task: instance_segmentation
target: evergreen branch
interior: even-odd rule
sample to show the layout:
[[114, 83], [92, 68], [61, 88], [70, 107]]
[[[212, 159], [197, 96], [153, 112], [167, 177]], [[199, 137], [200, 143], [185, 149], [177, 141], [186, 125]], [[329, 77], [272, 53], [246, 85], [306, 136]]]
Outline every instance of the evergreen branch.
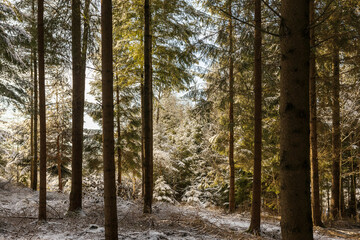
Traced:
[[[318, 21], [324, 16], [331, 5], [335, 0], [331, 0], [325, 7], [323, 11], [314, 21], [315, 24], [317, 21]], [[331, 12], [330, 17], [332, 14]], [[328, 18], [327, 16], [326, 20]], [[313, 25], [312, 22], [311, 24]]]
[[[231, 14], [230, 14], [219, 7], [217, 7], [219, 11], [220, 11], [226, 15], [234, 19], [235, 20], [239, 21], [239, 22], [244, 24], [253, 28], [256, 28], [255, 25], [252, 24], [248, 22], [236, 17]], [[280, 35], [276, 33], [271, 32], [261, 28], [261, 32], [271, 35], [271, 36], [280, 37]]]
[[264, 1], [266, 0], [262, 0], [263, 3], [276, 15], [281, 19], [282, 18], [280, 14], [281, 13], [279, 13], [266, 2]]

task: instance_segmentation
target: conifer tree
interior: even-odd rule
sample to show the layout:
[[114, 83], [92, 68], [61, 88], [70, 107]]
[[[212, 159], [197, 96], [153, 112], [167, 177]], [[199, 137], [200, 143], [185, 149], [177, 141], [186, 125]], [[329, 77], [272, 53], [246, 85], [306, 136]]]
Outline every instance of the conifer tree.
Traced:
[[255, 0], [255, 28], [254, 51], [254, 74], [255, 110], [255, 121], [254, 144], [254, 166], [253, 189], [253, 193], [251, 209], [251, 223], [249, 229], [250, 232], [254, 232], [255, 234], [259, 234], [260, 230], [261, 197], [261, 176], [262, 142], [262, 76], [262, 72], [261, 43], [262, 39], [261, 32], [261, 0]]
[[[313, 224], [316, 226], [323, 226], [321, 219], [320, 199], [319, 192], [319, 175], [318, 162], [317, 127], [317, 105], [316, 82], [316, 59], [315, 34], [315, 30], [312, 26], [310, 29], [310, 45], [311, 49], [310, 51], [309, 84], [310, 94], [309, 92], [310, 102], [310, 141], [311, 163], [311, 179], [312, 201], [312, 212]], [[315, 13], [314, 0], [310, 0], [309, 10], [310, 12], [310, 17], [309, 19], [311, 27], [315, 22]]]
[[151, 0], [145, 0], [144, 3], [144, 67], [144, 78], [143, 95], [144, 99], [142, 124], [144, 133], [144, 160], [143, 164], [144, 170], [144, 204], [143, 213], [152, 213], [153, 184], [153, 109], [152, 98], [153, 94], [152, 89], [152, 47], [151, 24]]
[[39, 102], [40, 124], [40, 182], [39, 205], [39, 220], [46, 220], [47, 216], [46, 215], [46, 118], [45, 95], [45, 76], [44, 45], [44, 0], [38, 0], [38, 46], [39, 68]]
[[112, 42], [113, 44], [112, 35], [112, 0], [102, 0], [101, 5], [101, 44], [102, 82], [102, 94], [103, 116], [102, 123], [103, 121], [103, 153], [104, 175], [104, 201], [105, 223], [105, 238], [108, 239], [114, 240], [118, 239], [118, 224], [117, 215], [116, 194], [115, 173], [114, 150], [114, 118], [113, 95], [113, 63]]
[[281, 0], [281, 13], [282, 19], [280, 29], [281, 65], [280, 126], [281, 126], [280, 143], [280, 161], [281, 195], [280, 199], [281, 203], [281, 232], [283, 240], [294, 240], [313, 239], [313, 234], [311, 216], [310, 185], [309, 133], [309, 58], [310, 54], [309, 27], [309, 1], [295, 0]]

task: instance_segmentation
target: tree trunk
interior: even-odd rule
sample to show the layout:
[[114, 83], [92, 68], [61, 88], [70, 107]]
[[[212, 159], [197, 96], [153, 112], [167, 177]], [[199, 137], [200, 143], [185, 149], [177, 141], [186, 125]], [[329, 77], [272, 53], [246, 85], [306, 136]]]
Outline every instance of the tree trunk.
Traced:
[[80, 0], [72, 0], [72, 50], [73, 84], [72, 117], [72, 176], [69, 211], [75, 212], [82, 210], [82, 167], [83, 133], [84, 111], [84, 97], [85, 83], [82, 74], [81, 37], [81, 14], [80, 10], [81, 2]]
[[144, 117], [143, 121], [144, 139], [144, 182], [145, 186], [144, 193], [144, 204], [143, 213], [152, 213], [153, 183], [153, 122], [152, 83], [152, 41], [151, 30], [150, 32], [151, 24], [151, 9], [150, 11], [151, 0], [145, 0], [144, 5], [144, 18], [145, 22], [144, 25], [144, 107]]
[[229, 0], [228, 5], [229, 3], [229, 61], [229, 158], [230, 178], [229, 201], [229, 212], [232, 213], [235, 211], [235, 177], [234, 154], [234, 118], [233, 114], [234, 96], [234, 78], [233, 74], [234, 70], [233, 49], [233, 29], [232, 16], [231, 18], [232, 12], [232, 0]]
[[[33, 40], [33, 45], [34, 51], [33, 60], [34, 66], [33, 64], [34, 76], [33, 80], [34, 88], [34, 92], [33, 90], [34, 95], [33, 100], [34, 104], [33, 111], [34, 120], [33, 145], [34, 153], [32, 161], [32, 169], [33, 171], [31, 181], [31, 188], [36, 191], [37, 187], [38, 171], [37, 172], [38, 166], [37, 162], [38, 156], [38, 127], [38, 89], [37, 66], [36, 43], [36, 37], [34, 36], [32, 40]], [[32, 4], [32, 8], [34, 19], [35, 21], [35, 0], [33, 0]], [[35, 31], [36, 27], [34, 22], [33, 33], [35, 36]]]
[[114, 150], [114, 119], [113, 96], [113, 59], [112, 48], [113, 44], [112, 37], [112, 0], [101, 0], [101, 35], [102, 69], [102, 96], [103, 118], [103, 147], [104, 181], [104, 201], [105, 223], [105, 239], [118, 239], [118, 225], [117, 216], [116, 193], [115, 173]]
[[144, 106], [145, 102], [144, 97], [144, 88], [143, 79], [143, 75], [141, 75], [141, 82], [140, 86], [141, 94], [141, 121], [142, 125], [141, 138], [141, 154], [142, 172], [142, 189], [141, 187], [142, 192], [141, 193], [143, 199], [145, 192], [145, 159], [144, 148], [145, 144], [144, 139], [144, 131], [145, 133], [144, 126]]
[[332, 130], [332, 143], [333, 153], [332, 176], [331, 199], [331, 215], [333, 219], [338, 219], [340, 216], [340, 170], [340, 149], [341, 145], [340, 132], [340, 116], [339, 93], [340, 89], [339, 68], [339, 48], [337, 47], [337, 43], [335, 40], [333, 51], [333, 82], [332, 86], [333, 90], [332, 103], [332, 121], [333, 125]]
[[58, 182], [59, 192], [62, 192], [63, 191], [62, 180], [62, 170], [61, 163], [62, 165], [61, 157], [60, 140], [60, 133], [57, 137], [57, 161], [58, 177]]
[[85, 0], [84, 12], [83, 29], [82, 45], [81, 58], [81, 75], [82, 81], [84, 85], [84, 91], [85, 89], [86, 67], [88, 43], [90, 28], [90, 19], [91, 17], [89, 13], [91, 0]]
[[352, 174], [350, 179], [351, 183], [350, 194], [350, 201], [349, 205], [350, 211], [349, 211], [352, 218], [356, 219], [357, 213], [357, 209], [356, 192], [356, 181], [355, 166], [354, 159], [352, 159]]
[[119, 84], [117, 84], [116, 89], [116, 93], [117, 111], [116, 121], [117, 123], [117, 151], [118, 159], [117, 163], [118, 167], [118, 192], [119, 194], [121, 190], [122, 178], [122, 173], [121, 152], [121, 145], [120, 147], [121, 141], [121, 135], [120, 116], [120, 99], [119, 94], [120, 96]]
[[44, 52], [44, 23], [43, 19], [44, 13], [44, 0], [38, 0], [38, 45], [39, 67], [39, 102], [40, 124], [40, 183], [39, 206], [39, 220], [46, 220], [46, 120], [45, 97], [45, 75]]
[[[30, 154], [31, 158], [30, 175], [30, 188], [32, 188], [34, 176], [34, 170], [35, 166], [34, 161], [34, 147], [33, 143], [34, 127], [34, 107], [33, 100], [34, 102], [33, 93], [34, 92], [33, 88], [31, 88], [30, 97]], [[31, 73], [31, 80], [33, 80], [34, 79], [33, 66], [34, 59], [33, 54], [34, 54], [33, 50], [33, 46], [32, 45], [31, 54], [31, 67], [30, 65]]]
[[280, 43], [281, 55], [281, 70], [280, 89], [281, 93], [280, 106], [280, 162], [281, 212], [281, 226], [282, 238], [285, 240], [305, 240], [313, 239], [311, 208], [310, 190], [309, 121], [309, 58], [310, 54], [309, 23], [309, 1], [297, 0], [281, 0], [281, 7]]
[[261, 166], [262, 154], [261, 156], [262, 148], [262, 84], [262, 68], [261, 45], [262, 38], [261, 33], [261, 0], [255, 0], [255, 34], [254, 51], [255, 55], [254, 76], [255, 84], [254, 82], [255, 102], [255, 125], [254, 148], [254, 166], [253, 189], [253, 193], [251, 215], [251, 223], [249, 229], [250, 232], [254, 232], [256, 234], [260, 234], [261, 208]]
[[[310, 141], [311, 163], [311, 179], [312, 201], [312, 214], [313, 224], [316, 226], [324, 226], [321, 220], [320, 201], [321, 203], [319, 192], [319, 179], [318, 160], [317, 137], [317, 108], [316, 79], [316, 66], [315, 55], [316, 51], [315, 46], [315, 40], [314, 29], [313, 26], [310, 30], [310, 48], [311, 46], [310, 55], [310, 72], [309, 77], [310, 99]], [[315, 22], [315, 17], [314, 0], [310, 0], [310, 4], [309, 8], [310, 12], [310, 25], [313, 25]]]

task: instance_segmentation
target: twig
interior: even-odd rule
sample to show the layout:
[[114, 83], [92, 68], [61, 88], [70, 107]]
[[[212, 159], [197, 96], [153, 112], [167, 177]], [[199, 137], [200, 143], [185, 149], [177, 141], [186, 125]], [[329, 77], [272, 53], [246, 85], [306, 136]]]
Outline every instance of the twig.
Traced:
[[57, 212], [55, 208], [54, 208], [50, 205], [47, 206], [52, 209], [54, 211], [55, 211], [55, 212], [58, 216], [60, 219], [61, 217], [58, 211]]

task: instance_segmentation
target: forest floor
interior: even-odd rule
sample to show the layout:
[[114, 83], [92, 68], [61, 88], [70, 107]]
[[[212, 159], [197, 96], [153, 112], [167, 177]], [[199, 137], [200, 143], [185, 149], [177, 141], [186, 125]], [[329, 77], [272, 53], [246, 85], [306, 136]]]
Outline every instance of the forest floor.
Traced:
[[[227, 214], [220, 210], [180, 205], [173, 205], [159, 202], [154, 204], [152, 215], [143, 215], [142, 210], [142, 205], [140, 201], [125, 201], [118, 198], [119, 239], [147, 239], [151, 240], [170, 239], [186, 240], [195, 239], [280, 239], [280, 225], [277, 217], [263, 216], [261, 236], [256, 237], [245, 232], [250, 222], [249, 214]], [[38, 192], [0, 180], [0, 239], [47, 239], [51, 240], [74, 239], [80, 240], [89, 239], [104, 239], [104, 229], [103, 198], [85, 193], [83, 204], [84, 211], [81, 215], [71, 216], [67, 215], [68, 202], [69, 196], [63, 193], [53, 192], [47, 192], [48, 222], [37, 222], [38, 200]], [[315, 228], [314, 239], [360, 239], [360, 225], [352, 224], [345, 222], [338, 222], [327, 228]]]

